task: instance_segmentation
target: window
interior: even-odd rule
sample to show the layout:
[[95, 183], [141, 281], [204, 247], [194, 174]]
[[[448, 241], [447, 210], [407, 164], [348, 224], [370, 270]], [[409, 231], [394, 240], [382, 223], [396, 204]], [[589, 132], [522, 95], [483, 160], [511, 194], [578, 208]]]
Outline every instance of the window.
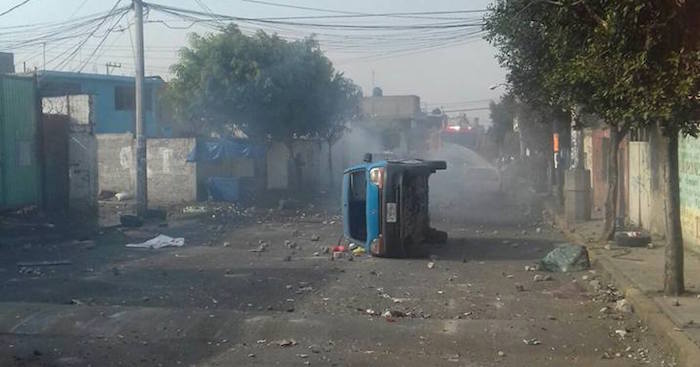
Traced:
[[[135, 90], [134, 86], [116, 86], [114, 91], [115, 105], [115, 109], [121, 111], [131, 111], [135, 110]], [[151, 89], [148, 85], [144, 89], [145, 102], [144, 106], [146, 111], [150, 111], [152, 108], [152, 98]]]
[[351, 199], [353, 201], [365, 201], [366, 191], [366, 183], [365, 170], [353, 172], [350, 177]]

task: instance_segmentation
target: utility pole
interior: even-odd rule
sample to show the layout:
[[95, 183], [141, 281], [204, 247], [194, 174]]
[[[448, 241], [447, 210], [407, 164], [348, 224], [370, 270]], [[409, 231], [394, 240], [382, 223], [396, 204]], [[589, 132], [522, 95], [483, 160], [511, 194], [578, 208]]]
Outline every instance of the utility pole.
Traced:
[[135, 14], [135, 36], [136, 40], [135, 81], [135, 101], [136, 143], [136, 212], [139, 217], [144, 217], [147, 210], [147, 172], [146, 165], [147, 153], [144, 118], [144, 70], [145, 66], [144, 59], [143, 13], [143, 5], [142, 0], [133, 0], [133, 6]]
[[109, 75], [110, 75], [110, 68], [114, 69], [115, 68], [121, 68], [123, 64], [119, 63], [108, 62], [105, 64], [106, 70], [106, 74]]

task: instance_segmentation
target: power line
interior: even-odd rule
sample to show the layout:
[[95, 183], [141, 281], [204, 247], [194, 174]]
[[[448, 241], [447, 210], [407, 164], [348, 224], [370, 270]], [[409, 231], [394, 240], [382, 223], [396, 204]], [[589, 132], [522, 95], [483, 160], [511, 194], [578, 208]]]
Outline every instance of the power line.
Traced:
[[25, 0], [20, 3], [16, 5], [1, 13], [0, 12], [0, 16], [3, 16], [26, 4], [32, 0]]
[[474, 27], [481, 27], [484, 23], [458, 22], [424, 23], [416, 24], [403, 24], [399, 25], [393, 24], [336, 24], [322, 23], [300, 22], [267, 19], [265, 18], [251, 18], [232, 16], [221, 14], [207, 13], [180, 8], [150, 3], [144, 3], [148, 8], [160, 11], [164, 13], [196, 20], [198, 16], [215, 16], [218, 18], [233, 21], [246, 22], [256, 24], [264, 24], [283, 25], [324, 29], [349, 30], [415, 30], [438, 29], [452, 29]]
[[444, 113], [455, 112], [464, 112], [473, 111], [490, 110], [490, 107], [476, 107], [478, 108], [473, 108], [455, 109], [443, 110]]
[[[394, 13], [367, 13], [318, 8], [271, 2], [259, 0], [241, 0], [245, 2], [253, 3], [270, 6], [306, 10], [344, 15], [345, 16], [376, 17], [380, 16], [395, 17], [402, 17], [428, 15], [448, 15], [455, 14], [478, 13], [488, 12], [488, 9], [461, 10], [443, 11], [410, 12]], [[299, 17], [300, 19], [309, 17]]]

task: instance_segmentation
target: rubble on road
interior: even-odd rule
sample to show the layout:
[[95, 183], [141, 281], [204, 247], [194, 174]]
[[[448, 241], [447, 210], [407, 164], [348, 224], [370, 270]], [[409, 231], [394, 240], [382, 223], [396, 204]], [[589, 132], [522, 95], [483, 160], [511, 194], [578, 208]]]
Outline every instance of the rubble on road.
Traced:
[[161, 234], [147, 241], [140, 243], [127, 244], [126, 247], [135, 248], [143, 248], [158, 249], [166, 247], [179, 247], [184, 246], [185, 240], [183, 237], [175, 238]]
[[265, 252], [268, 246], [268, 244], [267, 243], [263, 241], [259, 241], [259, 243], [258, 247], [254, 249], [251, 249], [248, 251], [258, 253]]
[[293, 339], [284, 339], [280, 340], [272, 342], [272, 343], [277, 345], [281, 347], [285, 347], [296, 346], [298, 343]]
[[559, 246], [551, 251], [541, 260], [540, 265], [541, 269], [553, 272], [570, 272], [586, 270], [590, 268], [590, 262], [587, 250], [585, 246], [567, 243]]
[[396, 310], [386, 310], [382, 315], [385, 319], [390, 320], [392, 319], [405, 317], [406, 315], [404, 312]]
[[631, 303], [625, 299], [624, 298], [619, 300], [618, 300], [615, 305], [615, 310], [619, 312], [626, 313], [632, 313], [633, 311], [633, 307]]
[[530, 338], [532, 339], [523, 339], [523, 343], [527, 345], [540, 345], [541, 343], [541, 341], [535, 338]]

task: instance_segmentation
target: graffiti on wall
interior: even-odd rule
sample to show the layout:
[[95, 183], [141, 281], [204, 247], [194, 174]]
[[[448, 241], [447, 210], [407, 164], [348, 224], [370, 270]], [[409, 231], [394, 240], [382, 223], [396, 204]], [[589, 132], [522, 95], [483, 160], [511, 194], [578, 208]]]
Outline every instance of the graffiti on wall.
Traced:
[[700, 181], [700, 140], [693, 138], [681, 138], [679, 141], [679, 166], [680, 188], [681, 212], [681, 217], [684, 239], [686, 243], [695, 246], [700, 246], [700, 187], [698, 184]]

